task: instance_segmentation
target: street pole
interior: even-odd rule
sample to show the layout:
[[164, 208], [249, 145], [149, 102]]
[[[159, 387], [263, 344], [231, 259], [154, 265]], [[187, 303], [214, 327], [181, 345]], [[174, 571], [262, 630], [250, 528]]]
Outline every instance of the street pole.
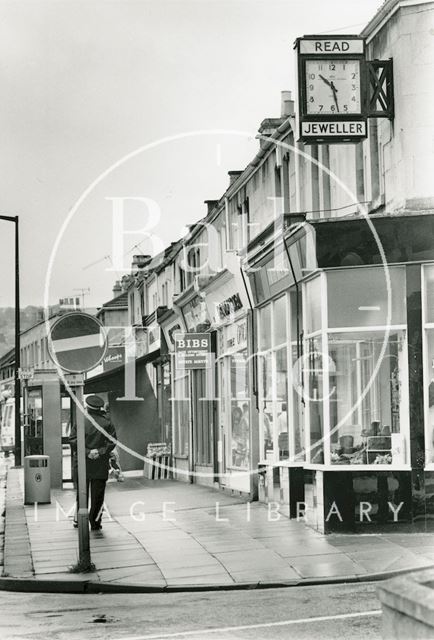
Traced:
[[14, 452], [15, 458], [15, 466], [22, 466], [21, 428], [20, 404], [21, 388], [19, 375], [20, 363], [20, 294], [19, 271], [19, 216], [10, 216], [0, 215], [0, 220], [11, 222], [15, 223], [15, 359], [14, 382], [15, 414], [15, 448]]
[[16, 215], [14, 218], [15, 224], [15, 377], [14, 375], [15, 386], [15, 466], [21, 466], [23, 463], [22, 457], [21, 432], [20, 400], [21, 394], [19, 373], [20, 367], [20, 300], [19, 255], [19, 219]]
[[78, 524], [79, 554], [79, 563], [82, 570], [88, 570], [91, 566], [91, 562], [89, 536], [88, 505], [86, 478], [86, 461], [85, 438], [85, 424], [84, 415], [81, 409], [83, 405], [83, 382], [75, 387], [76, 405], [77, 451], [76, 450], [77, 459], [78, 502], [77, 520]]

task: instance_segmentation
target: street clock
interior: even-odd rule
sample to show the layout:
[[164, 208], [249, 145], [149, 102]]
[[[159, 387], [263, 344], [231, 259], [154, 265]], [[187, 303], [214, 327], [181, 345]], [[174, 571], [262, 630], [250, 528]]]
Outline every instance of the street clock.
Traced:
[[300, 138], [306, 143], [356, 142], [367, 137], [366, 84], [365, 42], [357, 36], [307, 36], [296, 40], [298, 55], [299, 116], [300, 126]]
[[344, 115], [353, 114], [362, 115], [361, 65], [359, 60], [342, 59], [344, 60], [323, 59], [319, 60], [306, 60], [305, 75], [306, 115]]

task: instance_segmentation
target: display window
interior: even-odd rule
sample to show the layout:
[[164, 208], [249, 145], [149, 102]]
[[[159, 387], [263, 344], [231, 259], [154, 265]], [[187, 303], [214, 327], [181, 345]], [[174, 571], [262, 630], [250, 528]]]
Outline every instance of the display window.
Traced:
[[173, 412], [173, 420], [174, 434], [173, 443], [175, 455], [183, 456], [187, 456], [189, 452], [189, 427], [191, 419], [190, 384], [189, 373], [175, 375], [174, 381]]
[[220, 462], [223, 473], [228, 469], [245, 471], [250, 468], [251, 417], [251, 398], [249, 374], [249, 361], [247, 345], [247, 317], [243, 316], [237, 320], [220, 328], [217, 335], [218, 353], [217, 363], [218, 377], [218, 405], [220, 425], [220, 437], [222, 456]]
[[305, 332], [303, 366], [303, 390], [308, 428], [306, 436], [307, 460], [312, 464], [341, 465], [365, 465], [405, 467], [409, 461], [408, 363], [407, 358], [405, 273], [402, 267], [389, 268], [389, 282], [393, 288], [389, 289], [383, 268], [343, 269], [320, 274], [303, 286], [307, 306], [315, 297], [314, 306], [319, 317], [314, 318], [312, 309], [306, 310], [304, 317]]
[[43, 411], [42, 388], [30, 388], [27, 393], [27, 423], [24, 429], [24, 445], [25, 455], [38, 455], [43, 454]]
[[423, 324], [424, 328], [423, 337], [424, 367], [424, 386], [425, 430], [425, 466], [430, 469], [434, 469], [434, 265], [424, 265], [422, 271], [422, 283], [423, 289], [422, 304]]
[[266, 305], [258, 311], [259, 329], [258, 373], [259, 383], [260, 433], [260, 459], [273, 461], [294, 459], [297, 454], [300, 459], [304, 453], [303, 432], [300, 421], [300, 396], [297, 387], [298, 381], [294, 380], [293, 372], [297, 363], [297, 346], [288, 339], [290, 335], [290, 296], [287, 293]]
[[234, 354], [228, 357], [230, 370], [230, 385], [231, 403], [230, 426], [230, 437], [231, 465], [232, 467], [245, 469], [249, 467], [250, 445], [250, 405], [248, 375], [247, 351], [242, 351]]
[[406, 366], [405, 360], [406, 354], [404, 331], [390, 333], [384, 345], [384, 332], [371, 332], [330, 334], [328, 340], [329, 357], [334, 366], [329, 368], [329, 392], [331, 464], [381, 464], [404, 463], [404, 452], [401, 425], [405, 421], [407, 408], [402, 401], [401, 393], [403, 372]]

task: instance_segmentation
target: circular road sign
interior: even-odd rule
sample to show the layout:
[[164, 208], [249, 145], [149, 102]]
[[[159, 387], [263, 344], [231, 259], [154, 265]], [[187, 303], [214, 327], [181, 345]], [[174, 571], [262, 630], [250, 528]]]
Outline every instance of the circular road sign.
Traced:
[[102, 361], [107, 349], [107, 338], [105, 330], [101, 323], [94, 317], [88, 314], [80, 312], [73, 312], [61, 316], [50, 328], [48, 343], [50, 356], [56, 366], [69, 373], [84, 373], [93, 369]]

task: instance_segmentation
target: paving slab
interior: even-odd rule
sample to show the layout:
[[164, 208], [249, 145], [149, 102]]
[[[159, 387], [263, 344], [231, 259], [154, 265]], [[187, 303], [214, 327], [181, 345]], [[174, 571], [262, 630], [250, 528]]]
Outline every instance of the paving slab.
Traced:
[[[68, 515], [75, 502], [74, 491], [53, 492], [52, 504], [24, 507], [22, 503], [22, 486], [19, 470], [14, 471], [8, 491], [9, 497], [6, 524], [5, 564], [14, 567], [12, 575], [37, 581], [90, 582], [95, 585], [107, 583], [113, 587], [198, 588], [209, 586], [228, 588], [238, 585], [297, 584], [314, 580], [358, 579], [380, 570], [391, 571], [432, 565], [434, 560], [434, 539], [428, 534], [322, 535], [310, 529], [302, 522], [292, 521], [283, 516], [275, 517], [265, 505], [256, 503], [249, 506], [240, 498], [222, 494], [211, 489], [169, 481], [148, 481], [140, 477], [127, 478], [125, 483], [108, 483], [106, 495], [107, 511], [103, 520], [103, 531], [90, 534], [91, 556], [96, 568], [95, 573], [73, 574], [67, 571], [78, 559], [78, 535]], [[162, 508], [162, 502], [175, 502], [168, 506], [170, 521]], [[140, 500], [143, 513], [138, 516]]]

